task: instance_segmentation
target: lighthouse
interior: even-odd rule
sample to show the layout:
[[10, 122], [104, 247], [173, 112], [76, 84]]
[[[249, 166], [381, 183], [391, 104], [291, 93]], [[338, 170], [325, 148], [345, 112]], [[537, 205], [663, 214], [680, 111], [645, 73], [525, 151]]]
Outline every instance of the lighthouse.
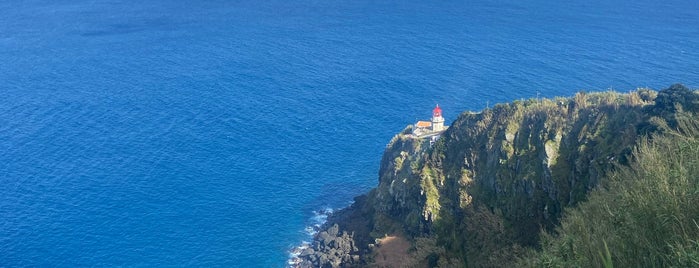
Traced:
[[444, 130], [444, 119], [442, 116], [442, 109], [438, 106], [440, 105], [435, 105], [437, 106], [433, 109], [432, 124], [432, 131], [435, 132]]

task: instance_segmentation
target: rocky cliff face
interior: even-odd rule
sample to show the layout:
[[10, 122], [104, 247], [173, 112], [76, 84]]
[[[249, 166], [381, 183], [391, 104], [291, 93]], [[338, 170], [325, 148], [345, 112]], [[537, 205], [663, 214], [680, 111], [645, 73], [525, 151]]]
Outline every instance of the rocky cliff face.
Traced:
[[[637, 136], [637, 125], [645, 119], [641, 108], [647, 104], [638, 93], [625, 94], [609, 93], [582, 94], [570, 99], [516, 101], [510, 104], [501, 104], [480, 113], [463, 112], [435, 145], [399, 133], [388, 146], [381, 165], [379, 185], [376, 192], [376, 210], [397, 219], [415, 232], [432, 229], [436, 223], [453, 223], [463, 210], [480, 204], [491, 210], [499, 210], [508, 221], [516, 222], [521, 243], [530, 244], [529, 232], [536, 235], [539, 229], [554, 224], [563, 207], [572, 205], [584, 199], [585, 194], [597, 184], [600, 177], [618, 163], [624, 163]], [[523, 227], [521, 221], [526, 219], [532, 226]]]
[[385, 235], [398, 234], [414, 242], [413, 250], [406, 257], [414, 258], [417, 266], [458, 265], [481, 266], [496, 266], [515, 259], [523, 248], [537, 246], [540, 230], [552, 230], [559, 222], [563, 209], [585, 200], [588, 192], [594, 188], [606, 174], [619, 165], [626, 165], [634, 144], [640, 136], [662, 129], [663, 125], [654, 122], [656, 91], [641, 90], [627, 94], [611, 92], [587, 94], [579, 93], [570, 98], [518, 101], [507, 104], [500, 104], [479, 113], [463, 112], [435, 144], [410, 136], [410, 126], [394, 137], [387, 146], [380, 166], [378, 187], [360, 199], [349, 209], [333, 220], [340, 224], [340, 228], [353, 233], [364, 253], [361, 261], [354, 260], [354, 266], [372, 262], [369, 247], [363, 246]]

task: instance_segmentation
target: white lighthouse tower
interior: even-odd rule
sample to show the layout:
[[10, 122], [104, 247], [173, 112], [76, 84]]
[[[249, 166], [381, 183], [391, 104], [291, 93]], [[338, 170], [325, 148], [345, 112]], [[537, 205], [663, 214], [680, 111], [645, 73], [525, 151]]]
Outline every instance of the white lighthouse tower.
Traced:
[[432, 123], [432, 130], [433, 132], [442, 131], [444, 130], [444, 119], [442, 116], [442, 109], [441, 109], [438, 104], [433, 110]]

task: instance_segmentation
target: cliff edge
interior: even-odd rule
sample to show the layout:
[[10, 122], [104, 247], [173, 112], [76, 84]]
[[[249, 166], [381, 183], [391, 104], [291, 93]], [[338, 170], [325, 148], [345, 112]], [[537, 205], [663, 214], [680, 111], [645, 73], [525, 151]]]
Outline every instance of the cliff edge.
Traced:
[[679, 129], [683, 123], [678, 117], [693, 119], [699, 110], [699, 96], [680, 84], [658, 92], [644, 88], [625, 94], [615, 92], [589, 93], [581, 92], [570, 98], [532, 99], [497, 105], [479, 112], [463, 112], [435, 143], [413, 137], [410, 125], [390, 141], [386, 148], [380, 165], [378, 186], [367, 194], [356, 198], [353, 205], [330, 216], [326, 230], [319, 233], [308, 251], [301, 255], [300, 267], [426, 267], [501, 266], [515, 263], [541, 250], [541, 235], [555, 232], [560, 225], [564, 212], [586, 201], [591, 191], [604, 183], [612, 173], [633, 163], [635, 158], [634, 151], [639, 141]]

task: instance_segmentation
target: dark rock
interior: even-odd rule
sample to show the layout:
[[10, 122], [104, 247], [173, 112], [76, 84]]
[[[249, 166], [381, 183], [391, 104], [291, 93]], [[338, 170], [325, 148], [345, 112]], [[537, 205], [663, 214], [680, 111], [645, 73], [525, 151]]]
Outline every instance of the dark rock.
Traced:
[[313, 263], [312, 262], [308, 260], [305, 260], [303, 261], [297, 265], [297, 267], [302, 268], [310, 268], [315, 267]]
[[307, 248], [303, 250], [299, 255], [299, 257], [308, 256], [313, 255], [315, 253], [314, 249], [310, 248]]
[[333, 237], [332, 237], [325, 231], [318, 233], [317, 240], [321, 242], [320, 243], [321, 245], [328, 246], [330, 242], [331, 242]]
[[339, 228], [338, 224], [333, 224], [327, 231], [327, 233], [331, 236], [338, 236]]
[[339, 224], [333, 224], [325, 229], [321, 228], [321, 231], [315, 237], [311, 247], [303, 250], [298, 256], [302, 261], [295, 267], [353, 267], [360, 264], [361, 258], [357, 243], [354, 239], [354, 231], [351, 234], [346, 231], [341, 231]]

